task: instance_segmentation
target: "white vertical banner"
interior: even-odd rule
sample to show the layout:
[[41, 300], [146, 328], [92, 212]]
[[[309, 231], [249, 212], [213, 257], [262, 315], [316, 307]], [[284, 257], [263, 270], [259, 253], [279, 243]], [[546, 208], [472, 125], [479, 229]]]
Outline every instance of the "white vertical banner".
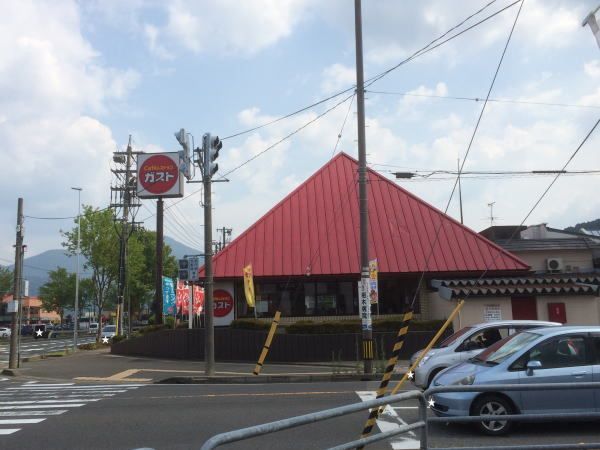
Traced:
[[369, 277], [362, 278], [358, 283], [359, 305], [359, 313], [361, 317], [362, 329], [363, 331], [372, 330], [371, 309], [371, 305], [369, 297]]

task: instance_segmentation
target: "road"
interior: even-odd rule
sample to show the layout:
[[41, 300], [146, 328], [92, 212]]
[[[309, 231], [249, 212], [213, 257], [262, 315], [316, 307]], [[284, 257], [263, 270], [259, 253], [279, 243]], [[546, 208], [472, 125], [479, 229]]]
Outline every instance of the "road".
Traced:
[[[216, 433], [360, 401], [373, 395], [374, 382], [313, 383], [245, 385], [181, 385], [104, 383], [92, 384], [26, 382], [3, 379], [0, 383], [0, 449], [135, 449], [143, 447], [157, 449], [180, 449], [199, 448], [204, 441]], [[596, 423], [574, 424], [524, 424], [511, 437], [489, 438], [478, 434], [469, 426], [430, 425], [430, 445], [435, 446], [464, 446], [573, 442], [599, 442], [600, 434]], [[236, 449], [292, 449], [325, 448], [356, 438], [363, 426], [366, 413], [359, 413], [227, 446]], [[417, 418], [416, 403], [410, 402], [387, 409], [379, 424], [380, 429], [390, 429]], [[414, 435], [395, 439], [368, 448], [383, 449], [418, 448]]]
[[[66, 348], [72, 347], [73, 339], [71, 338], [36, 339], [27, 336], [21, 338], [20, 352], [21, 358], [23, 358], [51, 353], [64, 350]], [[0, 368], [9, 361], [9, 354], [10, 338], [4, 338], [0, 340]], [[79, 344], [83, 344], [95, 341], [95, 337], [87, 334], [79, 336], [78, 340]]]

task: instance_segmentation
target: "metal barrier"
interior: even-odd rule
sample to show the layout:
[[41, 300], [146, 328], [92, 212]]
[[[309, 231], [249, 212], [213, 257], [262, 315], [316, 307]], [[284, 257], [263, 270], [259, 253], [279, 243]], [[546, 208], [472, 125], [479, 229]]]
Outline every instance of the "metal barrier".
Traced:
[[600, 389], [600, 382], [585, 382], [583, 383], [551, 383], [529, 384], [462, 385], [440, 386], [433, 387], [423, 392], [415, 390], [372, 400], [352, 404], [228, 432], [215, 435], [205, 442], [200, 450], [210, 450], [222, 445], [305, 425], [369, 409], [376, 408], [406, 400], [415, 399], [419, 400], [419, 421], [402, 426], [395, 430], [380, 433], [369, 437], [363, 438], [334, 447], [328, 450], [342, 450], [358, 448], [414, 430], [420, 429], [420, 450], [543, 450], [600, 449], [600, 443], [545, 444], [474, 447], [428, 447], [428, 423], [437, 422], [461, 422], [459, 423], [494, 421], [516, 421], [523, 422], [536, 421], [579, 420], [600, 419], [600, 412], [576, 413], [490, 415], [443, 417], [427, 417], [427, 399], [436, 394], [444, 392], [477, 392], [537, 391], [570, 389]]

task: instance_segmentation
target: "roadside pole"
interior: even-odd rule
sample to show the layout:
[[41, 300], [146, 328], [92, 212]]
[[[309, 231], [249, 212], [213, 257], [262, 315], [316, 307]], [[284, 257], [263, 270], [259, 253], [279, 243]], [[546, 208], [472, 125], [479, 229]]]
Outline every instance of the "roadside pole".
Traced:
[[163, 304], [162, 288], [163, 262], [163, 221], [164, 209], [162, 196], [157, 200], [156, 219], [156, 269], [155, 292], [154, 306], [155, 324], [162, 324], [163, 322], [162, 312]]
[[21, 330], [17, 328], [20, 320], [21, 310], [21, 275], [23, 251], [23, 198], [18, 198], [17, 220], [16, 233], [15, 255], [14, 276], [13, 301], [16, 306], [16, 311], [12, 313], [11, 330], [10, 346], [9, 365], [9, 369], [16, 369], [19, 364], [17, 341]]
[[[360, 222], [360, 268], [362, 289], [366, 290], [369, 284], [369, 259], [368, 236], [368, 221], [366, 147], [365, 124], [364, 87], [362, 32], [361, 0], [355, 0], [355, 28], [356, 50], [357, 111], [359, 175], [359, 200]], [[373, 347], [372, 330], [370, 315], [371, 305], [366, 292], [359, 292], [359, 296], [366, 296], [368, 312], [361, 310], [362, 322], [362, 332], [363, 352], [364, 374], [372, 374]]]
[[188, 328], [191, 329], [193, 328], [193, 313], [194, 295], [194, 291], [195, 287], [193, 281], [191, 285], [190, 284], [191, 290], [191, 294], [188, 298]]
[[209, 172], [206, 168], [209, 160], [208, 155], [208, 150], [210, 146], [210, 134], [205, 143], [205, 155], [204, 186], [204, 219], [205, 225], [204, 229], [205, 247], [205, 279], [204, 283], [205, 299], [205, 362], [206, 364], [205, 373], [208, 377], [214, 375], [214, 336], [213, 313], [213, 287], [212, 256], [213, 252], [212, 245], [212, 225], [211, 176]]
[[76, 187], [70, 188], [78, 192], [78, 211], [77, 222], [78, 226], [77, 233], [77, 243], [76, 266], [76, 276], [75, 295], [74, 314], [75, 318], [74, 323], [73, 346], [73, 350], [76, 351], [78, 347], [78, 336], [79, 314], [79, 287], [80, 255], [81, 251], [80, 247], [81, 227], [81, 194], [82, 188]]

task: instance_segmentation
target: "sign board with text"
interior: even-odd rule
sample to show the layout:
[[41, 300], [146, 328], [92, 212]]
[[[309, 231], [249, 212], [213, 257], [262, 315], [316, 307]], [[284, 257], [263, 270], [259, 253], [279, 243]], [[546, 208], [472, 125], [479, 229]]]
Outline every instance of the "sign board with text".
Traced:
[[175, 198], [183, 196], [183, 191], [184, 181], [179, 169], [180, 165], [180, 156], [178, 152], [171, 152], [168, 153], [141, 154], [137, 156], [137, 193], [140, 198]]
[[371, 309], [371, 305], [369, 297], [369, 278], [362, 278], [358, 283], [359, 305], [359, 313], [361, 318], [362, 330], [365, 331], [372, 330]]

